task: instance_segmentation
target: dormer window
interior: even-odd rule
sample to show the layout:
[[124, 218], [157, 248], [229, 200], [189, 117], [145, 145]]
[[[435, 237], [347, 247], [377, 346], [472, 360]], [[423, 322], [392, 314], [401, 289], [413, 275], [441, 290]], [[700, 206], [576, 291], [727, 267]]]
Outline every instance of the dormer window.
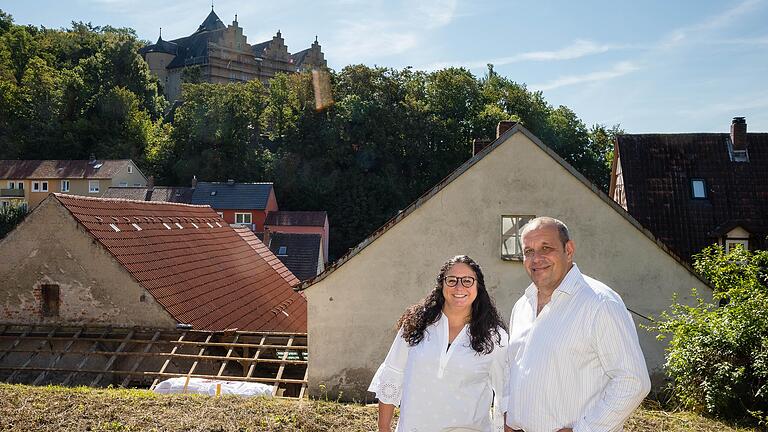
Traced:
[[695, 178], [690, 181], [691, 183], [692, 197], [695, 199], [707, 199], [706, 184], [705, 179]]

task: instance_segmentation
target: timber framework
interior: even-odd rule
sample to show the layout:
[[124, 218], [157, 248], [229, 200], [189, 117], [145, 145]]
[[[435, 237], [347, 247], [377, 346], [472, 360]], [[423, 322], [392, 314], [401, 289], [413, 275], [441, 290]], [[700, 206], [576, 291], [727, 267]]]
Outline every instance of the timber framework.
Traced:
[[160, 381], [175, 377], [201, 378], [228, 381], [244, 381], [273, 385], [273, 396], [303, 399], [307, 385], [307, 366], [308, 358], [306, 333], [182, 330], [86, 326], [6, 325], [0, 324], [0, 382], [39, 385], [53, 384], [66, 386], [83, 385], [95, 387], [108, 385], [154, 389]]

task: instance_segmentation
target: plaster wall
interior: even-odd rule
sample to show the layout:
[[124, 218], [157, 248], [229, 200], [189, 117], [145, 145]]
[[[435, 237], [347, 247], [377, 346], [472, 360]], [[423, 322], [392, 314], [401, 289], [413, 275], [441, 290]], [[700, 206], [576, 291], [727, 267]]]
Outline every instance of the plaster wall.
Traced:
[[[0, 322], [20, 324], [102, 324], [118, 326], [138, 326], [164, 328], [174, 328], [176, 322], [164, 308], [145, 290], [131, 276], [71, 215], [54, 197], [50, 196], [13, 231], [0, 242]], [[60, 294], [59, 316], [43, 317], [41, 302], [41, 288], [43, 284], [59, 284]]]

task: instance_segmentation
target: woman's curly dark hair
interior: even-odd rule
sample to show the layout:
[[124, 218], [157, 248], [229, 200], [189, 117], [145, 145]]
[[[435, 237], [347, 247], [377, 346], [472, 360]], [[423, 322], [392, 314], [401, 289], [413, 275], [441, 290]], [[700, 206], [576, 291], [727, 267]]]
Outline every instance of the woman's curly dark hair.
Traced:
[[501, 335], [497, 328], [503, 328], [506, 332], [506, 326], [500, 317], [493, 301], [487, 293], [481, 268], [473, 259], [465, 255], [458, 255], [445, 262], [436, 278], [436, 285], [429, 295], [423, 299], [420, 303], [410, 306], [399, 319], [397, 325], [403, 328], [403, 337], [410, 346], [415, 346], [423, 340], [426, 328], [437, 321], [440, 317], [445, 302], [442, 287], [445, 274], [455, 263], [463, 263], [469, 266], [476, 275], [477, 295], [471, 306], [470, 330], [471, 348], [479, 354], [487, 354], [493, 351], [495, 345], [501, 343]]

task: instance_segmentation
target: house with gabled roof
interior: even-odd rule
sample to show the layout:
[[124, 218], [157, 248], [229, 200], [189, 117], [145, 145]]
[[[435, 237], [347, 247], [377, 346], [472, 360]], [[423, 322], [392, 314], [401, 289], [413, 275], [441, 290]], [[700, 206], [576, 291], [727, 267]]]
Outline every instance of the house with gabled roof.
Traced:
[[210, 207], [174, 203], [80, 197], [72, 195], [53, 194], [40, 204], [30, 215], [0, 242], [0, 324], [106, 325], [124, 327], [174, 328], [179, 324], [201, 330], [235, 330], [304, 332], [306, 328], [306, 300], [290, 286], [296, 282], [275, 257], [254, 237], [244, 237], [222, 220]]
[[264, 223], [265, 230], [273, 233], [296, 234], [315, 234], [320, 236], [322, 241], [323, 265], [328, 262], [329, 234], [329, 223], [326, 211], [273, 211], [268, 213]]
[[91, 160], [0, 160], [0, 205], [17, 204], [25, 204], [32, 209], [45, 199], [50, 193], [57, 192], [94, 197], [101, 197], [109, 187], [146, 186], [148, 180], [132, 160], [100, 160], [91, 156]]
[[315, 277], [323, 271], [325, 260], [323, 252], [323, 244], [321, 235], [309, 233], [284, 233], [280, 232], [274, 233], [268, 231], [264, 236], [264, 242], [268, 244], [269, 248], [276, 257], [285, 264], [285, 265], [299, 280], [304, 281]]
[[748, 249], [764, 249], [768, 247], [768, 133], [748, 133], [746, 121], [743, 117], [736, 117], [732, 120], [730, 133], [634, 134], [620, 135], [616, 137], [609, 195], [673, 251], [686, 260], [709, 245], [718, 244], [729, 250], [736, 244]]
[[363, 401], [372, 397], [366, 390], [374, 373], [386, 354], [396, 333], [395, 323], [404, 310], [424, 297], [433, 289], [439, 268], [449, 257], [467, 253], [483, 267], [486, 287], [504, 317], [509, 317], [513, 305], [531, 282], [523, 268], [519, 229], [533, 216], [553, 216], [569, 225], [576, 247], [575, 261], [583, 272], [607, 284], [621, 295], [636, 324], [640, 341], [653, 382], [658, 386], [663, 382], [664, 344], [642, 326], [668, 308], [674, 295], [680, 302], [693, 302], [690, 289], [697, 288], [705, 296], [712, 291], [691, 269], [622, 208], [519, 123], [506, 130], [500, 130], [496, 140], [479, 152], [319, 275], [296, 288], [304, 291], [308, 302], [308, 340], [313, 363], [309, 369], [310, 392]]
[[260, 232], [264, 230], [264, 222], [269, 212], [278, 211], [278, 206], [272, 183], [238, 183], [231, 180], [227, 182], [194, 182], [191, 200], [192, 205], [207, 205], [214, 209], [228, 224], [235, 224], [248, 227], [252, 230]]

